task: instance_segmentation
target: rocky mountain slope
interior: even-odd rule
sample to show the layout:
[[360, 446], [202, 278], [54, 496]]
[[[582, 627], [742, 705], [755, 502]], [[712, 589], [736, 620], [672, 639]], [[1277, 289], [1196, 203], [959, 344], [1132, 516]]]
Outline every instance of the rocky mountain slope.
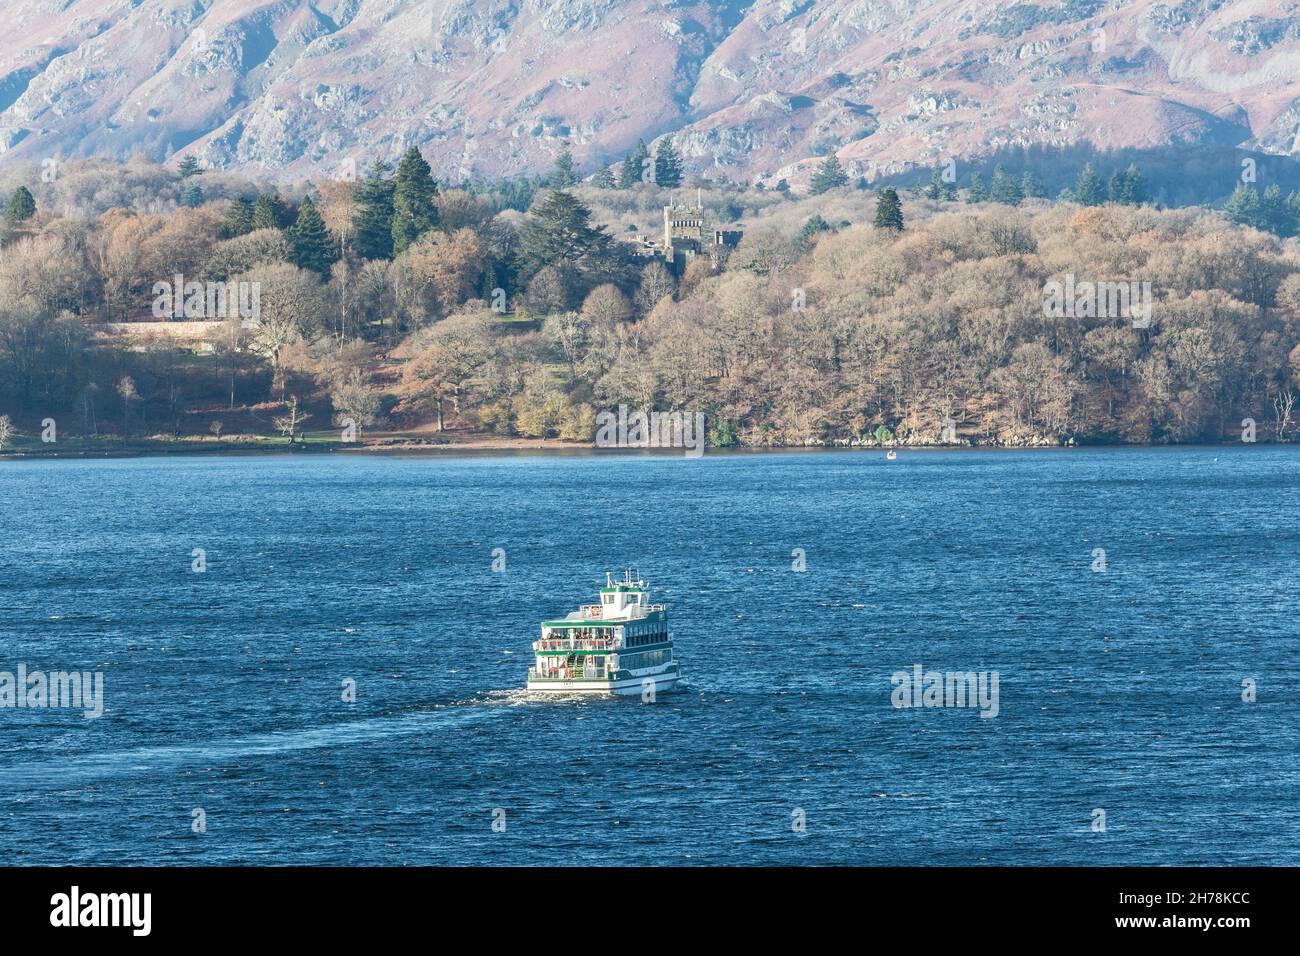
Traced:
[[376, 158], [394, 158], [408, 144], [419, 144], [442, 178], [544, 170], [567, 141], [583, 170], [616, 160], [637, 142], [674, 132], [690, 170], [742, 180], [799, 176], [832, 150], [854, 172], [866, 176], [1022, 144], [1158, 147], [1172, 143], [1239, 145], [1281, 154], [1300, 153], [1300, 0], [1051, 0], [1013, 4], [983, 0], [316, 0], [5, 0], [0, 49], [0, 162], [60, 156], [194, 155], [215, 166], [276, 177], [350, 175]]

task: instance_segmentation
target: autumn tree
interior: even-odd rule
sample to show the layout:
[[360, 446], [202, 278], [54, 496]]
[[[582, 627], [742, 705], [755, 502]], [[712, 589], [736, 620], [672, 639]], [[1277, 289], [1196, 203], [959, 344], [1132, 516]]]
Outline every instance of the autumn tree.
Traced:
[[612, 327], [628, 320], [631, 315], [631, 305], [622, 291], [616, 286], [610, 283], [606, 283], [593, 288], [582, 303], [582, 312], [595, 326]]
[[230, 277], [249, 270], [256, 265], [290, 261], [291, 243], [282, 231], [274, 229], [250, 231], [252, 232], [216, 243], [206, 264], [206, 272], [222, 282]]
[[259, 314], [251, 334], [250, 349], [270, 362], [274, 381], [283, 392], [284, 382], [281, 374], [281, 357], [285, 349], [300, 336], [318, 331], [320, 318], [324, 311], [323, 288], [314, 274], [291, 264], [279, 263], [268, 265], [260, 265], [237, 277], [236, 281], [256, 283], [259, 290]]
[[412, 246], [407, 252], [413, 280], [427, 285], [434, 294], [439, 312], [444, 315], [453, 311], [476, 293], [487, 253], [486, 245], [477, 233], [467, 228], [461, 228], [449, 234], [439, 231], [429, 233]]
[[470, 385], [490, 361], [493, 350], [488, 320], [479, 313], [453, 316], [418, 332], [400, 347], [393, 355], [402, 362], [397, 411], [410, 413], [432, 406], [436, 416], [437, 428], [442, 431], [446, 426], [445, 405], [449, 400], [454, 413], [460, 415]]
[[344, 380], [337, 384], [330, 393], [330, 400], [335, 412], [335, 425], [342, 425], [349, 419], [358, 432], [378, 422], [383, 400], [379, 392], [366, 383], [364, 374], [358, 369], [352, 369]]
[[660, 260], [652, 260], [642, 271], [635, 299], [643, 314], [650, 312], [658, 302], [674, 293], [676, 284], [671, 274]]

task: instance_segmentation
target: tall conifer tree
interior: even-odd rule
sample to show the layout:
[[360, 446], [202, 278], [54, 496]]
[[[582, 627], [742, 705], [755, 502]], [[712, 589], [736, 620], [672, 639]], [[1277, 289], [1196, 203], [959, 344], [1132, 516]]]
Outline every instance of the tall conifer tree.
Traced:
[[386, 163], [377, 160], [371, 167], [369, 174], [359, 188], [357, 196], [358, 207], [354, 220], [354, 248], [363, 259], [391, 259], [393, 254], [393, 204], [394, 182], [388, 177], [392, 168]]
[[683, 171], [682, 163], [675, 149], [672, 136], [665, 136], [658, 145], [655, 158], [655, 180], [658, 185], [669, 188], [677, 187], [681, 184]]
[[619, 184], [620, 188], [627, 189], [634, 187], [642, 182], [646, 165], [649, 160], [649, 153], [645, 144], [642, 140], [633, 151], [625, 158], [620, 171]]
[[429, 165], [416, 146], [411, 146], [398, 164], [394, 180], [392, 233], [393, 255], [398, 255], [423, 235], [437, 226], [439, 213], [433, 202], [438, 190]]
[[36, 211], [36, 204], [33, 196], [26, 186], [20, 185], [12, 195], [8, 205], [7, 214], [7, 220], [9, 224], [15, 226], [32, 218]]
[[290, 261], [301, 268], [316, 272], [322, 275], [328, 275], [331, 263], [337, 258], [336, 251], [337, 245], [332, 238], [312, 200], [309, 196], [301, 204], [297, 218], [288, 231], [290, 246]]
[[881, 189], [878, 200], [873, 224], [878, 228], [902, 231], [904, 224], [901, 205], [897, 192], [892, 188]]

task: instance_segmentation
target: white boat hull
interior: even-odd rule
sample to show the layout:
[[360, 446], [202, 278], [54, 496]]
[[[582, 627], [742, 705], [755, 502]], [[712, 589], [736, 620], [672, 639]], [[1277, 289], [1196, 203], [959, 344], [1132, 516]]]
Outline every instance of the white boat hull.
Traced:
[[642, 696], [646, 689], [653, 686], [653, 693], [657, 695], [672, 688], [680, 678], [680, 669], [675, 663], [658, 672], [637, 674], [617, 679], [562, 679], [528, 680], [527, 691], [534, 692], [573, 695], [578, 694], [588, 694], [600, 696]]

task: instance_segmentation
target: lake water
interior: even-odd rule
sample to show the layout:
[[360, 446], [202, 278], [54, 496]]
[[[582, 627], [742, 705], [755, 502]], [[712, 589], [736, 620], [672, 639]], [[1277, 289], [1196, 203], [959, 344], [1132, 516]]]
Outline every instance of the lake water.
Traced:
[[[704, 864], [1300, 864], [1297, 590], [1300, 564], [1300, 450], [1286, 448], [1021, 452], [868, 452], [677, 456], [386, 457], [309, 455], [0, 463], [0, 669], [102, 671], [107, 709], [97, 720], [73, 710], [0, 709], [0, 864]], [[670, 614], [685, 684], [655, 700], [537, 700], [521, 692], [539, 624], [595, 599], [605, 571], [638, 566]], [[924, 669], [999, 674], [997, 717], [966, 707], [893, 707], [892, 673]], [[205, 550], [206, 572], [192, 572], [193, 549]], [[495, 548], [505, 549], [506, 571], [491, 570]], [[356, 681], [356, 702], [342, 700], [346, 679]]]

